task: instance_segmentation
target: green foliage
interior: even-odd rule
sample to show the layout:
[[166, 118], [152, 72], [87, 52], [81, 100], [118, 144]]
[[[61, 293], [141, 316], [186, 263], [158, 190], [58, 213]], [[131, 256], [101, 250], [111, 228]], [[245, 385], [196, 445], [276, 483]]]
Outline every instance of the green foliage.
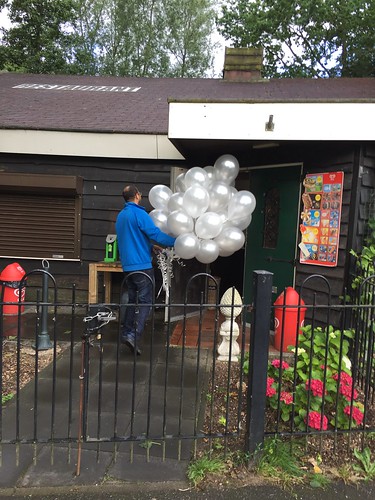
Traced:
[[297, 2], [288, 0], [229, 0], [223, 4], [221, 15], [218, 20], [218, 29], [225, 39], [233, 42], [235, 47], [260, 46], [264, 48], [264, 77], [300, 77], [375, 76], [375, 71], [375, 34], [373, 28], [375, 21], [375, 10], [372, 3], [365, 0], [301, 0]]
[[[366, 240], [366, 245], [364, 245], [360, 254], [351, 249], [350, 254], [355, 257], [355, 265], [359, 273], [353, 280], [351, 285], [353, 290], [358, 290], [363, 283], [366, 277], [373, 275], [375, 272], [374, 261], [375, 263], [375, 219], [370, 219], [368, 222], [369, 233]], [[360, 303], [368, 303], [369, 299], [371, 300], [372, 296], [368, 296], [366, 293], [359, 298]]]
[[354, 449], [354, 454], [358, 461], [359, 461], [360, 465], [354, 465], [353, 468], [356, 472], [364, 476], [364, 480], [370, 480], [375, 479], [375, 461], [371, 460], [371, 454], [370, 450], [367, 446], [363, 451], [357, 450], [359, 449]]
[[5, 33], [0, 44], [0, 69], [38, 73], [61, 73], [147, 77], [154, 76], [190, 77], [203, 76], [212, 65], [214, 45], [212, 40], [215, 18], [215, 0], [129, 0], [14, 0], [8, 12], [12, 25]]
[[243, 371], [245, 375], [248, 375], [249, 369], [249, 354], [247, 351], [244, 355], [244, 359], [242, 367]]
[[204, 456], [199, 459], [189, 464], [187, 475], [189, 480], [196, 486], [199, 483], [209, 474], [218, 474], [222, 473], [225, 469], [225, 465], [221, 459], [215, 458], [211, 458], [207, 456]]
[[25, 71], [32, 73], [63, 73], [69, 71], [69, 61], [72, 56], [73, 35], [70, 29], [75, 17], [74, 4], [73, 0], [13, 0], [9, 7], [9, 18], [12, 24], [8, 30], [4, 30], [1, 51], [1, 57], [2, 69]]
[[322, 474], [313, 474], [313, 475], [309, 483], [311, 487], [318, 488], [323, 488], [327, 487], [330, 482], [329, 478], [328, 478]]
[[[267, 407], [276, 413], [277, 418], [287, 426], [293, 425], [296, 429], [304, 431], [310, 429], [326, 430], [328, 425], [340, 429], [347, 429], [361, 425], [363, 418], [363, 405], [357, 400], [358, 396], [351, 374], [351, 362], [348, 356], [349, 346], [349, 340], [354, 337], [354, 332], [350, 330], [336, 330], [331, 326], [326, 329], [318, 327], [313, 330], [311, 325], [304, 326], [298, 340], [297, 354], [294, 347], [290, 346], [290, 350], [294, 352], [294, 367], [278, 359], [269, 362], [266, 393], [267, 399]], [[246, 357], [243, 366], [244, 373], [248, 373], [248, 357]]]
[[140, 443], [139, 446], [148, 450], [154, 445], [161, 446], [161, 443], [159, 442], [154, 441], [147, 439], [146, 439]]
[[14, 396], [14, 394], [12, 393], [6, 395], [2, 395], [2, 405], [6, 403], [7, 401], [11, 400]]
[[218, 422], [221, 425], [226, 426], [227, 421], [225, 416], [220, 416]]
[[277, 438], [270, 438], [265, 440], [263, 449], [259, 460], [257, 463], [257, 472], [262, 475], [280, 479], [285, 483], [294, 482], [303, 476], [303, 473], [299, 464], [299, 458], [300, 454], [297, 446], [291, 447], [291, 445]]
[[212, 66], [213, 62], [213, 58], [212, 54], [214, 46], [211, 40], [211, 36], [214, 30], [215, 14], [213, 5], [216, 3], [209, 0], [168, 0], [168, 2], [164, 2], [164, 12], [166, 20], [165, 43], [165, 47], [171, 61], [167, 76], [178, 77], [199, 77], [204, 76], [204, 71]]

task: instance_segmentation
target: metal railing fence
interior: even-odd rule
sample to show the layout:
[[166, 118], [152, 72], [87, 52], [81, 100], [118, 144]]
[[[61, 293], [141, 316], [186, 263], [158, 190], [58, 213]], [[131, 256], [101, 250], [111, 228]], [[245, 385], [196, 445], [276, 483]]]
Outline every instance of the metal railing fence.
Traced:
[[[315, 275], [305, 281], [299, 291], [299, 302], [292, 304], [285, 302], [272, 305], [272, 274], [265, 271], [254, 272], [254, 300], [252, 304], [236, 303], [234, 289], [229, 302], [220, 304], [218, 284], [213, 277], [204, 273], [193, 276], [187, 285], [185, 301], [181, 304], [136, 304], [137, 308], [152, 307], [142, 341], [142, 356], [129, 352], [121, 342], [121, 317], [129, 306], [125, 303], [95, 304], [77, 303], [74, 285], [69, 302], [58, 302], [58, 288], [52, 275], [43, 268], [32, 272], [41, 276], [41, 289], [35, 301], [18, 302], [18, 315], [3, 314], [7, 304], [0, 295], [0, 344], [2, 405], [0, 411], [0, 445], [33, 446], [35, 461], [41, 446], [50, 446], [52, 459], [54, 446], [65, 447], [68, 455], [77, 454], [76, 475], [81, 473], [82, 450], [95, 446], [99, 458], [101, 451], [111, 451], [117, 459], [133, 460], [135, 456], [188, 460], [203, 447], [211, 451], [220, 448], [226, 453], [236, 449], [252, 454], [261, 446], [266, 436], [318, 438], [331, 437], [335, 443], [340, 437], [360, 436], [362, 443], [374, 432], [374, 323], [373, 276], [362, 283], [356, 302], [348, 303], [345, 296], [340, 304], [332, 304], [329, 283], [325, 278]], [[304, 289], [312, 278], [321, 280], [325, 303], [316, 295], [312, 303], [303, 303]], [[203, 291], [198, 303], [188, 302], [189, 289], [199, 281]], [[216, 284], [216, 302], [207, 304], [205, 292], [207, 280]], [[184, 311], [181, 321], [172, 322], [173, 308]], [[330, 317], [333, 308], [341, 324], [332, 324]], [[225, 362], [218, 359], [226, 344], [228, 358]], [[24, 371], [28, 370], [27, 384], [22, 383]], [[237, 361], [229, 361], [238, 348]], [[30, 272], [19, 285], [24, 286]], [[246, 324], [250, 312], [252, 324]], [[43, 367], [48, 356], [48, 366]]]

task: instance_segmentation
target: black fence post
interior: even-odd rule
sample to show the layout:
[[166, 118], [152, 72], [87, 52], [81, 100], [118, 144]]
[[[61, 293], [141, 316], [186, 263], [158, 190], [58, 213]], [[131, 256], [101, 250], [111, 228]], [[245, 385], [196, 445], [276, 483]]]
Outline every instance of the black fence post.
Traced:
[[271, 307], [272, 291], [272, 283], [273, 273], [262, 270], [258, 270], [253, 272], [253, 285], [254, 297], [252, 319], [250, 335], [249, 369], [248, 374], [247, 406], [246, 451], [253, 457], [254, 453], [262, 447], [264, 439], [264, 431], [266, 396], [267, 372], [270, 332]]

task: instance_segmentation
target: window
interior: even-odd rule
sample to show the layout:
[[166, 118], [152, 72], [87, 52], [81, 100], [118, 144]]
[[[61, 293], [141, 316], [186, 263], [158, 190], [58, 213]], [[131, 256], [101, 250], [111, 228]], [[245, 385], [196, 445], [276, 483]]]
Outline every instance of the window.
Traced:
[[5, 257], [60, 259], [80, 259], [81, 230], [81, 215], [83, 183], [83, 179], [75, 176], [0, 173], [0, 256]]
[[273, 188], [266, 193], [265, 199], [264, 222], [263, 244], [263, 248], [276, 249], [278, 240], [279, 224], [280, 200], [280, 194], [277, 188]]

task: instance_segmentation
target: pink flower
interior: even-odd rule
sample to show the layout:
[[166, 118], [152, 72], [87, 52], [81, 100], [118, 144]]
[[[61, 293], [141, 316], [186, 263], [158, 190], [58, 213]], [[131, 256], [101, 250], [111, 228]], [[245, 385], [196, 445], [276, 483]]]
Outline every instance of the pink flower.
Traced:
[[[364, 416], [361, 410], [357, 407], [353, 407], [352, 410], [352, 417], [355, 421], [357, 425], [360, 425], [361, 424], [363, 420], [363, 416]], [[344, 413], [350, 416], [351, 411], [351, 407], [349, 405], [344, 408]]]
[[352, 399], [352, 390], [353, 392], [353, 398], [354, 400], [357, 399], [358, 395], [358, 393], [354, 388], [354, 392], [351, 386], [344, 384], [340, 384], [339, 391], [348, 401], [351, 401]]
[[[272, 366], [278, 369], [280, 368], [280, 359], [276, 359], [271, 362]], [[289, 368], [289, 364], [287, 362], [283, 361], [282, 360], [281, 367], [283, 369], [287, 369]]]
[[276, 390], [272, 387], [272, 384], [276, 381], [272, 378], [270, 377], [267, 377], [267, 381], [266, 396], [271, 397], [275, 395], [276, 394]]
[[316, 411], [311, 411], [310, 413], [309, 411], [307, 418], [305, 421], [305, 423], [307, 419], [308, 426], [315, 429], [322, 430], [327, 430], [328, 425], [328, 421], [327, 417], [323, 414], [323, 421], [321, 417], [322, 417], [320, 413]]
[[284, 401], [283, 402], [288, 405], [293, 403], [293, 397], [292, 393], [286, 392], [287, 391], [282, 391], [280, 394], [280, 401]]
[[[353, 380], [351, 376], [345, 372], [341, 372], [340, 379], [340, 384], [344, 384], [350, 386], [352, 386], [353, 382]], [[333, 374], [333, 379], [337, 381], [339, 379], [339, 375], [337, 372], [334, 376]]]
[[[318, 379], [312, 379], [311, 381], [307, 380], [306, 383], [306, 390], [311, 390], [313, 396], [317, 396], [322, 397], [323, 395], [324, 386], [323, 382]], [[327, 393], [327, 391], [324, 392]]]

